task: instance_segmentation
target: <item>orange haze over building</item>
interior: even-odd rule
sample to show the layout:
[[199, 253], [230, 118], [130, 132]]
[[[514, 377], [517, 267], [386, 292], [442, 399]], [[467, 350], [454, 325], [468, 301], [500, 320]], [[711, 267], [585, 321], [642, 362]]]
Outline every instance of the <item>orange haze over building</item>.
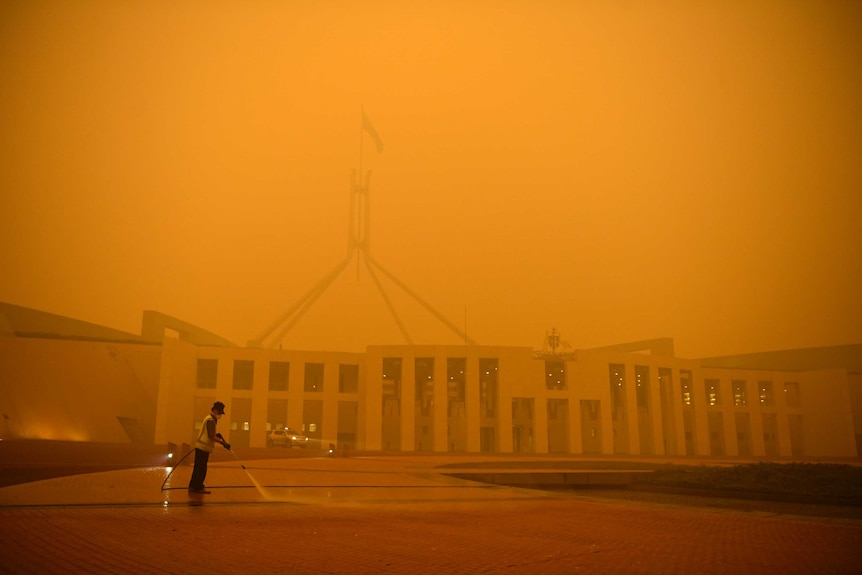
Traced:
[[[554, 326], [573, 349], [673, 335], [680, 356], [693, 357], [862, 342], [862, 267], [861, 76], [862, 4], [836, 1], [722, 3], [502, 1], [442, 2], [57, 2], [13, 0], [0, 4], [0, 191], [0, 300], [137, 333], [142, 310], [160, 310], [245, 345], [319, 282], [350, 252], [351, 173], [370, 173], [365, 251], [479, 344], [539, 347]], [[351, 351], [405, 342], [365, 263], [353, 260], [279, 343], [286, 348]], [[415, 343], [457, 344], [461, 338], [390, 282], [384, 286]], [[363, 109], [385, 146], [380, 153], [362, 122]]]

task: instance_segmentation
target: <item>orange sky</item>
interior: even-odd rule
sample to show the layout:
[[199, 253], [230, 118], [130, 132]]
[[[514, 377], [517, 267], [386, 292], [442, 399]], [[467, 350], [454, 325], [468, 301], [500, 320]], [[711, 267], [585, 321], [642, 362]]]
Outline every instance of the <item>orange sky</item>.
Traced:
[[[364, 108], [386, 145], [381, 155], [365, 136], [361, 167], [371, 170], [371, 253], [390, 271], [481, 344], [541, 347], [546, 332], [555, 326], [574, 349], [670, 335], [683, 357], [862, 342], [862, 3], [817, 0], [745, 2], [533, 1], [97, 1], [37, 1], [0, 2], [0, 270], [0, 300], [137, 333], [144, 308], [171, 314], [245, 345], [337, 265], [346, 256], [351, 171], [360, 167], [360, 110]], [[404, 343], [366, 271], [353, 263], [283, 340], [286, 347], [359, 351], [367, 344]], [[458, 338], [389, 283], [386, 288], [416, 343], [456, 343]]]

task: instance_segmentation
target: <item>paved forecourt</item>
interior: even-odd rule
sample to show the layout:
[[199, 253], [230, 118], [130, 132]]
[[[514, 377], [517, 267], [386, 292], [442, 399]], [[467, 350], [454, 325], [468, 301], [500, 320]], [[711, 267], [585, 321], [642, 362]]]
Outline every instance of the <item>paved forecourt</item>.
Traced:
[[635, 502], [597, 498], [593, 491], [571, 490], [552, 492], [490, 485], [444, 475], [438, 466], [449, 461], [444, 457], [379, 456], [347, 458], [305, 458], [211, 463], [207, 484], [210, 495], [188, 494], [189, 466], [178, 467], [162, 488], [168, 468], [140, 468], [65, 477], [0, 488], [0, 573], [253, 573], [257, 571], [300, 573], [720, 573], [736, 572], [855, 573], [862, 536], [862, 521], [678, 505], [665, 502]]

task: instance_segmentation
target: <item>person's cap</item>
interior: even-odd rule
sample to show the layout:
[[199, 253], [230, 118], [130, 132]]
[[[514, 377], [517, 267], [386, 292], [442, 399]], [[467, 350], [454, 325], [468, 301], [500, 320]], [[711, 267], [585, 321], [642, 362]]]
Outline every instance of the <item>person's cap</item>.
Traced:
[[213, 404], [212, 410], [213, 410], [220, 414], [224, 414], [225, 412], [225, 404], [219, 401], [218, 401]]

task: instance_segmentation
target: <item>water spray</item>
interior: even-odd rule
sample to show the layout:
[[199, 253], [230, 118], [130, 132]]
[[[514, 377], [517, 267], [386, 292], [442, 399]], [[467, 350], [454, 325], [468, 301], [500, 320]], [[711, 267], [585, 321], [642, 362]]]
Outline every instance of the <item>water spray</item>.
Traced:
[[226, 446], [230, 452], [236, 458], [239, 463], [241, 468], [245, 471], [247, 475], [259, 492], [259, 493], [265, 497], [269, 497], [265, 490], [255, 479], [250, 473], [235, 452], [233, 452], [229, 447], [229, 443]]

